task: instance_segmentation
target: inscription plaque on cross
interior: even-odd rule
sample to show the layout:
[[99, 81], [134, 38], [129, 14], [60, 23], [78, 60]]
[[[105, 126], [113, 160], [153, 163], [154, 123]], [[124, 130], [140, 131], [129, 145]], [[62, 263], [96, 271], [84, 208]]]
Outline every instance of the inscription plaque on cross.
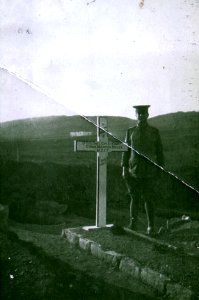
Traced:
[[74, 151], [92, 151], [96, 152], [97, 156], [97, 165], [96, 188], [96, 227], [106, 227], [106, 214], [107, 192], [107, 160], [109, 152], [122, 152], [127, 151], [127, 147], [124, 143], [113, 142], [109, 141], [107, 133], [108, 129], [107, 124], [107, 119], [104, 117], [97, 117], [97, 142], [92, 141], [88, 142], [79, 141], [75, 140], [74, 143]]

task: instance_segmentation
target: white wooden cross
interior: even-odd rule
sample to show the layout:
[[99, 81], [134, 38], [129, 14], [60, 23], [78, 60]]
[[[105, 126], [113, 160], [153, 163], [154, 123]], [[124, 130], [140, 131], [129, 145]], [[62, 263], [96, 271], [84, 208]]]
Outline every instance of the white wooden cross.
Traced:
[[90, 142], [74, 141], [74, 151], [93, 151], [97, 153], [97, 167], [96, 190], [96, 226], [93, 227], [106, 227], [106, 213], [107, 191], [107, 158], [109, 152], [122, 152], [127, 151], [127, 146], [122, 143], [108, 141], [107, 130], [107, 119], [104, 117], [97, 117], [97, 142]]

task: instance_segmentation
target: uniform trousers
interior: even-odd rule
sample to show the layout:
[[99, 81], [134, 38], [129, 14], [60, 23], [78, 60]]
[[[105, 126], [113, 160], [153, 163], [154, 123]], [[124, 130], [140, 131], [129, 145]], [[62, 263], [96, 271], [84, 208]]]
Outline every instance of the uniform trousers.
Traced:
[[130, 206], [130, 223], [134, 225], [136, 225], [138, 217], [139, 209], [141, 203], [144, 203], [147, 219], [148, 223], [148, 227], [153, 228], [154, 228], [154, 193], [156, 182], [157, 179], [153, 178], [138, 178], [130, 177], [130, 175], [127, 181], [126, 181], [129, 194], [131, 199]]

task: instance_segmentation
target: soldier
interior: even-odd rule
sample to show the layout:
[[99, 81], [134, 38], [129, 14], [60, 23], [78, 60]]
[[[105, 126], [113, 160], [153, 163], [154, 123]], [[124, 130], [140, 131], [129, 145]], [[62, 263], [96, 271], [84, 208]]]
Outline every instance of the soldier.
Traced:
[[130, 206], [130, 220], [129, 229], [136, 230], [136, 225], [138, 217], [139, 204], [141, 197], [144, 201], [146, 214], [148, 223], [147, 232], [148, 235], [154, 235], [154, 204], [153, 200], [154, 194], [154, 188], [157, 180], [158, 172], [158, 167], [151, 162], [154, 162], [160, 166], [164, 166], [164, 161], [162, 145], [158, 129], [150, 126], [147, 122], [148, 116], [148, 109], [151, 105], [142, 105], [140, 106], [133, 106], [136, 110], [137, 126], [132, 127], [127, 130], [125, 142], [129, 145], [128, 151], [123, 153], [121, 165], [122, 165], [123, 169], [122, 175], [126, 182], [131, 199]]

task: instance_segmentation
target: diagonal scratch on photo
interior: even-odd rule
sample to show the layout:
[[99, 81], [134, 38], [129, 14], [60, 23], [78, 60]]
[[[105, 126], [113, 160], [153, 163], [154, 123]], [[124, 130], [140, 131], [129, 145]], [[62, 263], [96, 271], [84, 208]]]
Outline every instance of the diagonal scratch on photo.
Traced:
[[0, 3], [1, 17], [0, 72], [0, 235], [0, 299], [7, 299], [104, 300], [157, 299], [199, 299], [198, 275], [199, 247], [199, 181], [198, 170], [199, 166], [198, 151], [199, 147], [198, 48], [199, 37], [198, 24], [199, 0], [179, 0], [160, 3], [156, 0], [79, 1], [65, 0], [24, 1], [18, 0], [11, 4], [4, 0]]

